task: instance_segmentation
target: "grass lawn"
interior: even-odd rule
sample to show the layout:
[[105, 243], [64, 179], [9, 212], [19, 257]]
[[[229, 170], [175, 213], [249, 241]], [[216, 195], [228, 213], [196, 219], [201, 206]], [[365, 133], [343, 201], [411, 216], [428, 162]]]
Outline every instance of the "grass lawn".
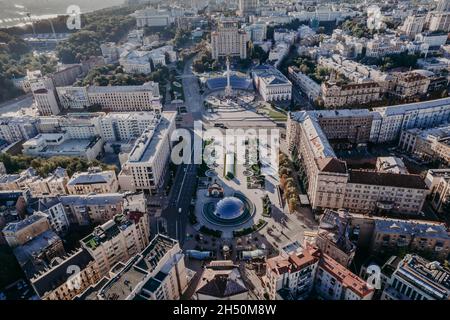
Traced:
[[266, 116], [270, 118], [274, 121], [287, 121], [287, 115], [282, 112], [276, 110], [272, 107], [268, 106], [264, 106], [262, 109], [266, 115]]

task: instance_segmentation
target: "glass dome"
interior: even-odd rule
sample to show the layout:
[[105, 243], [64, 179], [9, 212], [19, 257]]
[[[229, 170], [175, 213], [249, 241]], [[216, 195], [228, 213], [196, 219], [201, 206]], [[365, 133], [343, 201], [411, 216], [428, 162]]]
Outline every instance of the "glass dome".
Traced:
[[238, 218], [239, 217], [244, 213], [245, 207], [244, 202], [239, 199], [235, 197], [226, 197], [218, 202], [215, 209], [214, 214], [215, 215], [220, 218], [225, 220]]

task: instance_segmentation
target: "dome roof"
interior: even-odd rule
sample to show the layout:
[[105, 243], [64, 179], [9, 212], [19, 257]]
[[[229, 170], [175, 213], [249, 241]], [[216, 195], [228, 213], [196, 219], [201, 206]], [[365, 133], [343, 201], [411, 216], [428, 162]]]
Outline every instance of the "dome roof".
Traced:
[[218, 217], [222, 219], [233, 219], [237, 218], [243, 214], [244, 212], [245, 206], [243, 202], [239, 199], [235, 197], [226, 197], [218, 202], [215, 209], [214, 214]]

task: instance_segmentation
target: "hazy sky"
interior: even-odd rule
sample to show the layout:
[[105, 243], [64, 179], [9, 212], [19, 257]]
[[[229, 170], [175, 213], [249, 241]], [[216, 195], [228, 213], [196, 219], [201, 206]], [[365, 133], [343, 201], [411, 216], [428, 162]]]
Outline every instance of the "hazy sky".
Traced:
[[[11, 18], [19, 18], [24, 16], [26, 12], [30, 12], [34, 15], [59, 14], [65, 13], [69, 5], [78, 5], [81, 9], [82, 12], [90, 11], [103, 8], [122, 4], [125, 0], [0, 0], [0, 20]], [[20, 21], [8, 22], [8, 24], [15, 23], [20, 23]]]

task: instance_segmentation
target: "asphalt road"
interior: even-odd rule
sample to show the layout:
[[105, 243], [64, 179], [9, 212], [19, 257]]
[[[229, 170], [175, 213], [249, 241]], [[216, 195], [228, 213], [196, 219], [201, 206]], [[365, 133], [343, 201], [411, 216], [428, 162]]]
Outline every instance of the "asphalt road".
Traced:
[[[177, 239], [183, 244], [186, 237], [186, 228], [188, 223], [189, 207], [196, 191], [197, 169], [197, 165], [193, 164], [186, 164], [180, 165], [175, 176], [174, 182], [169, 197], [168, 206], [162, 212], [161, 217], [166, 229], [167, 234], [171, 237]], [[202, 105], [202, 98], [198, 90], [200, 90], [196, 76], [192, 73], [191, 66], [194, 58], [191, 58], [185, 65], [182, 77], [181, 75], [185, 99], [185, 103], [188, 113], [191, 113], [195, 121], [201, 119]], [[191, 141], [193, 141], [193, 131], [191, 131]]]
[[14, 112], [18, 111], [23, 108], [27, 108], [31, 106], [33, 100], [33, 96], [30, 92], [29, 94], [18, 97], [0, 104], [0, 115], [5, 113]]

